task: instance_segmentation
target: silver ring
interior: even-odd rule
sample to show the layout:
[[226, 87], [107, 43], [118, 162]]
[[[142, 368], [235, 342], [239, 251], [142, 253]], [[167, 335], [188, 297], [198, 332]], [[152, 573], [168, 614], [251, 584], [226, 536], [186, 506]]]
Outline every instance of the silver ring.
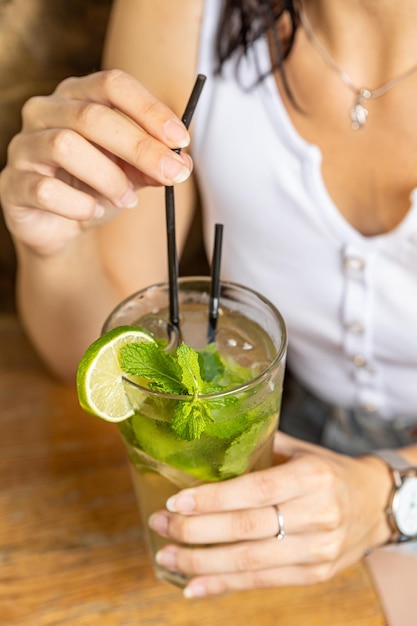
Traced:
[[285, 529], [284, 520], [279, 508], [278, 505], [274, 505], [275, 510], [277, 515], [278, 527], [278, 531], [276, 535], [275, 536], [278, 540], [282, 540], [284, 539], [286, 534]]

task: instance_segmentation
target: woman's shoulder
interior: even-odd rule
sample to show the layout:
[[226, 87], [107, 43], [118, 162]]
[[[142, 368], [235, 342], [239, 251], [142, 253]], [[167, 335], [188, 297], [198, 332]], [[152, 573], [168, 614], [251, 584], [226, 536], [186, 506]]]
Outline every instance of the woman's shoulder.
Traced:
[[198, 57], [199, 38], [205, 0], [137, 0], [133, 2], [128, 0], [115, 0], [110, 20], [103, 58], [103, 67], [123, 69], [139, 79], [148, 89], [172, 108], [177, 114], [181, 113], [195, 79]]

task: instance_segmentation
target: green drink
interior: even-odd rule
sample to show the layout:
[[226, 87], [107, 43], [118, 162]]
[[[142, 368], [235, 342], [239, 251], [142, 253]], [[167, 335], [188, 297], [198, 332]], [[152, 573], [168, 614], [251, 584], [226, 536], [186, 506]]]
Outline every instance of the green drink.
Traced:
[[[232, 283], [222, 283], [220, 293], [220, 313], [217, 323], [215, 344], [208, 345], [208, 311], [210, 278], [180, 278], [179, 283], [180, 338], [169, 326], [169, 290], [166, 284], [152, 286], [128, 298], [115, 309], [106, 322], [104, 332], [122, 325], [137, 325], [149, 331], [159, 341], [164, 343], [167, 352], [174, 352], [182, 341], [199, 352], [199, 363], [204, 386], [210, 393], [189, 395], [168, 393], [147, 387], [144, 379], [124, 376], [124, 385], [127, 396], [135, 412], [132, 416], [117, 424], [128, 452], [133, 481], [152, 556], [167, 542], [148, 528], [147, 520], [152, 513], [165, 507], [166, 499], [181, 489], [210, 481], [225, 480], [244, 473], [271, 466], [273, 437], [278, 424], [286, 351], [286, 333], [284, 321], [274, 306], [254, 291]], [[181, 586], [187, 582], [184, 577], [158, 566], [154, 561], [155, 572], [159, 578]]]

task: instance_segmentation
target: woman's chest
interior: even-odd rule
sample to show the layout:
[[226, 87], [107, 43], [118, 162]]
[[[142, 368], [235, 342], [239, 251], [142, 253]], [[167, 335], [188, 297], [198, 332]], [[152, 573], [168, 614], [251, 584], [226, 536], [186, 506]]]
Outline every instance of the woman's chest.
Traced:
[[278, 81], [278, 86], [289, 118], [295, 130], [305, 141], [318, 147], [322, 156], [321, 169], [324, 183], [329, 195], [341, 214], [357, 231], [366, 236], [371, 236], [386, 233], [397, 227], [410, 209], [410, 194], [417, 184], [417, 76], [379, 98], [366, 101], [367, 116], [365, 125], [357, 130], [352, 129], [351, 111], [357, 97], [331, 74], [328, 81], [323, 81], [319, 90], [315, 84], [309, 86], [307, 77], [300, 96], [302, 111], [292, 106]]
[[387, 233], [396, 228], [405, 217], [410, 209], [410, 194], [417, 185], [417, 127], [402, 129], [395, 125], [390, 128], [385, 127], [381, 118], [381, 124], [377, 126], [377, 120], [368, 128], [339, 134], [338, 138], [331, 136], [323, 126], [321, 132], [315, 130], [307, 134], [319, 148], [322, 155], [322, 173], [323, 181], [329, 195], [340, 213], [355, 230], [366, 236], [373, 236]]

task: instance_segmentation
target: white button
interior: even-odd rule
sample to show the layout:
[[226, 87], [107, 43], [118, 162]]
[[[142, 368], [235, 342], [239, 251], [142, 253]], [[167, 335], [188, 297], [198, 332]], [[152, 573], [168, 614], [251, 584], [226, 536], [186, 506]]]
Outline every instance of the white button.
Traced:
[[364, 270], [365, 262], [363, 258], [354, 256], [347, 256], [344, 260], [344, 267], [345, 271], [349, 272], [360, 273]]
[[354, 334], [361, 334], [364, 332], [365, 328], [363, 323], [359, 321], [351, 321], [346, 324], [346, 329], [350, 332]]
[[366, 402], [362, 404], [361, 405], [360, 407], [364, 412], [369, 413], [375, 413], [377, 410], [377, 406], [375, 403], [371, 402]]
[[366, 360], [364, 356], [359, 354], [355, 355], [352, 360], [354, 364], [355, 365], [359, 367], [363, 367], [366, 363]]

